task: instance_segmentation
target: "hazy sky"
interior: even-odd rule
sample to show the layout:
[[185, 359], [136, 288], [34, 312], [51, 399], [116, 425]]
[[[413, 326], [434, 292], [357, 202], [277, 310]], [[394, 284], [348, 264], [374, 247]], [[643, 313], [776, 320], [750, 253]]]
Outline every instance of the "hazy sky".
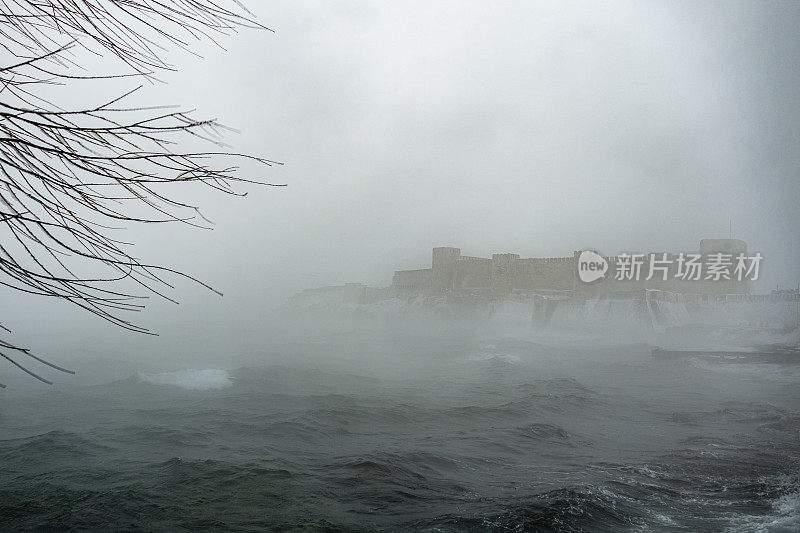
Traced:
[[[433, 245], [459, 246], [467, 256], [511, 251], [526, 256], [570, 255], [572, 250], [590, 246], [603, 252], [695, 250], [701, 238], [727, 238], [731, 219], [737, 236], [766, 257], [760, 292], [800, 282], [798, 225], [800, 198], [800, 4], [793, 2], [612, 2], [594, 3], [473, 1], [337, 2], [287, 0], [246, 2], [260, 20], [276, 32], [245, 30], [221, 40], [225, 50], [204, 43], [195, 47], [202, 59], [179, 51], [168, 55], [180, 72], [160, 75], [167, 82], [146, 87], [140, 98], [150, 103], [179, 103], [242, 131], [225, 137], [237, 150], [257, 153], [285, 163], [260, 177], [290, 184], [286, 189], [249, 188], [243, 200], [190, 191], [217, 229], [205, 232], [178, 225], [131, 229], [126, 237], [137, 242], [137, 255], [194, 273], [227, 293], [222, 300], [189, 283], [178, 283], [179, 308], [156, 301], [140, 320], [166, 335], [224, 335], [234, 325], [257, 325], [261, 313], [301, 288], [355, 281], [389, 285], [393, 269], [428, 267]], [[3, 323], [16, 330], [23, 344], [45, 328], [66, 347], [87, 344], [93, 335], [119, 335], [122, 345], [131, 338], [65, 306], [3, 293]]]

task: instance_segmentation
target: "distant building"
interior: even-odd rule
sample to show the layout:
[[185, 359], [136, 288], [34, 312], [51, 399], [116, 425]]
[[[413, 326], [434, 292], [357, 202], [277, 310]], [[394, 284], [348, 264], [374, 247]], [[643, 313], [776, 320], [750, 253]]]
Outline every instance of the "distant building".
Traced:
[[[402, 294], [424, 290], [435, 291], [448, 291], [483, 290], [499, 295], [507, 294], [513, 291], [523, 291], [537, 293], [552, 291], [570, 291], [576, 293], [593, 294], [648, 289], [656, 289], [668, 292], [702, 294], [750, 294], [751, 282], [747, 280], [726, 279], [714, 280], [686, 280], [679, 278], [677, 270], [677, 254], [661, 252], [655, 254], [658, 259], [666, 258], [671, 265], [664, 275], [646, 279], [651, 254], [645, 254], [647, 261], [643, 267], [642, 276], [637, 280], [616, 280], [615, 274], [619, 257], [615, 256], [604, 258], [610, 264], [605, 278], [592, 283], [582, 283], [578, 277], [577, 265], [579, 250], [566, 257], [524, 258], [512, 253], [493, 254], [491, 258], [462, 256], [460, 248], [438, 247], [433, 249], [431, 268], [412, 270], [401, 270], [394, 273], [392, 287]], [[746, 242], [735, 239], [705, 239], [700, 242], [699, 253], [704, 259], [718, 253], [735, 255], [748, 252]]]

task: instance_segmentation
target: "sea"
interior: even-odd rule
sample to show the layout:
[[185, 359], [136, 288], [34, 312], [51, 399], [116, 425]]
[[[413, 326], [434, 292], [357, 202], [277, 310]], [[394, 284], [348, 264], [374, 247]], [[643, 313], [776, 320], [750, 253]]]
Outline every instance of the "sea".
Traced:
[[123, 373], [111, 375], [102, 360], [75, 360], [77, 376], [55, 375], [51, 388], [21, 376], [0, 393], [0, 531], [420, 531], [424, 532], [623, 531], [692, 531], [769, 532], [800, 531], [800, 365], [710, 362], [695, 357], [668, 362], [652, 357], [650, 344], [610, 338], [541, 336], [534, 332], [432, 327], [422, 332], [413, 329], [353, 328], [266, 338], [251, 352], [179, 360], [160, 357], [158, 366], [143, 354], [139, 369], [135, 353]]

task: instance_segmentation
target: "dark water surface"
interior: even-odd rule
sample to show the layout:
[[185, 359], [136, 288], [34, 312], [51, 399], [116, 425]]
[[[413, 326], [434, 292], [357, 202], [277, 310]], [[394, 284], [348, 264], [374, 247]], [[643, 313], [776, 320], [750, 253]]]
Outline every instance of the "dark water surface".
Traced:
[[217, 370], [138, 373], [118, 381], [3, 393], [0, 430], [0, 530], [126, 530], [453, 531], [603, 530], [610, 531], [800, 531], [800, 375], [797, 368], [772, 365], [714, 365], [694, 361], [662, 362], [653, 359], [646, 345], [563, 348], [515, 338], [399, 340], [395, 338], [333, 336], [290, 345], [279, 364], [252, 355], [242, 366], [219, 366]]

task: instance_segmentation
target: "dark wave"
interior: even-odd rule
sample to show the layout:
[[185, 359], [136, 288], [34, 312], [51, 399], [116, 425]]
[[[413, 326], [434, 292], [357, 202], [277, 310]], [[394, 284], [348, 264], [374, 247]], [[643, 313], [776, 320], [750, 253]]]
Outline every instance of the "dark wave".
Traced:
[[602, 493], [588, 489], [560, 489], [517, 499], [511, 503], [504, 503], [502, 510], [468, 513], [455, 515], [451, 514], [438, 517], [432, 520], [420, 521], [409, 525], [408, 530], [452, 532], [460, 531], [483, 532], [532, 531], [621, 531], [641, 525], [645, 522], [636, 506], [620, 502]]
[[[7, 400], [0, 438], [0, 531], [52, 530], [399, 531], [702, 531], [790, 529], [800, 518], [798, 491], [800, 484], [800, 421], [798, 384], [758, 383], [715, 373], [698, 373], [687, 365], [665, 366], [644, 358], [623, 364], [598, 360], [591, 368], [571, 365], [568, 351], [558, 352], [551, 367], [522, 359], [554, 354], [546, 346], [500, 340], [490, 346], [461, 343], [429, 347], [431, 355], [453, 362], [452, 371], [410, 379], [362, 377], [344, 372], [271, 367], [230, 370], [231, 386], [208, 391], [153, 384], [136, 376], [109, 384]], [[465, 355], [482, 350], [521, 356], [520, 363], [506, 361], [465, 363]], [[328, 346], [310, 346], [323, 357]]]

